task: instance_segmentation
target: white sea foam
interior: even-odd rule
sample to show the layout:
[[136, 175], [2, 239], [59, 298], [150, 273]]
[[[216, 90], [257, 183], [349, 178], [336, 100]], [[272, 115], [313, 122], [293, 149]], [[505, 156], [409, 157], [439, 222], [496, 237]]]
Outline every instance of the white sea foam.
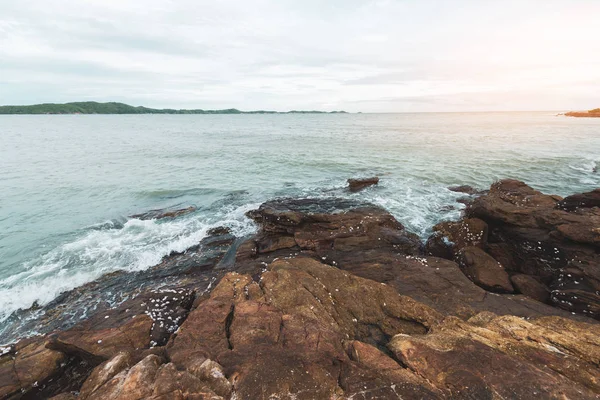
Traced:
[[24, 271], [0, 281], [0, 322], [4, 321], [16, 310], [29, 308], [36, 302], [40, 305], [47, 304], [61, 293], [94, 280], [107, 273], [118, 270], [133, 271], [143, 270], [159, 263], [163, 257], [173, 251], [181, 252], [196, 244], [205, 237], [209, 229], [216, 226], [228, 226], [234, 235], [243, 236], [256, 230], [254, 224], [243, 214], [258, 205], [248, 204], [241, 207], [232, 207], [220, 211], [215, 217], [208, 219], [201, 215], [193, 215], [187, 218], [166, 221], [130, 219], [119, 229], [89, 230], [75, 240], [61, 245], [34, 261], [26, 263]]

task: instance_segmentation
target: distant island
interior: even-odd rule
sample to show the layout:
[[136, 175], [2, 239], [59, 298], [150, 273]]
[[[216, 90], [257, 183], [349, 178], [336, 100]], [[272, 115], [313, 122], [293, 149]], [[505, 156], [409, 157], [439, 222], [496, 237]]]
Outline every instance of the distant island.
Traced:
[[270, 111], [266, 110], [250, 111], [243, 111], [236, 109], [206, 110], [200, 109], [157, 109], [140, 106], [137, 107], [122, 103], [114, 102], [101, 103], [92, 101], [88, 102], [74, 102], [61, 104], [51, 103], [21, 106], [17, 105], [0, 106], [0, 114], [329, 114], [348, 113], [344, 111], [333, 111], [329, 112], [321, 111], [299, 111], [295, 110], [284, 112]]
[[595, 117], [600, 118], [600, 108], [596, 108], [588, 111], [578, 112], [569, 112], [565, 113], [566, 116], [575, 117]]

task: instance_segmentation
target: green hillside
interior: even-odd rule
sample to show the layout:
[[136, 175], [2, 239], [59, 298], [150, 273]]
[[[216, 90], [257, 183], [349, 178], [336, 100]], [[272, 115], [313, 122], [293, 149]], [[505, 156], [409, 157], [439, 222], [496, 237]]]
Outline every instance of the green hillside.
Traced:
[[[116, 102], [101, 103], [97, 102], [73, 102], [63, 104], [47, 103], [43, 104], [20, 106], [0, 106], [0, 114], [274, 114], [279, 113], [274, 111], [242, 111], [235, 109], [209, 110], [195, 109], [188, 110], [184, 109], [156, 109], [139, 106], [138, 107]], [[289, 111], [288, 113], [328, 113], [319, 111]], [[346, 113], [343, 111], [334, 111], [331, 113]]]

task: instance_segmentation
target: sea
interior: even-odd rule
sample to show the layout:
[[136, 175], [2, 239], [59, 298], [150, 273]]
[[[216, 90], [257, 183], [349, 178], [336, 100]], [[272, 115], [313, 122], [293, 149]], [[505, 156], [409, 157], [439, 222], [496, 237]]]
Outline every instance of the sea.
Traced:
[[[500, 178], [519, 178], [542, 192], [564, 195], [600, 188], [600, 118], [569, 118], [553, 112], [497, 112], [487, 113], [315, 114], [227, 115], [0, 115], [0, 338], [17, 310], [46, 304], [62, 293], [116, 270], [139, 271], [153, 266], [172, 251], [182, 251], [200, 241], [211, 227], [226, 226], [238, 237], [253, 233], [257, 228], [244, 214], [269, 199], [281, 197], [347, 197], [383, 206], [411, 231], [426, 239], [436, 222], [458, 218], [464, 205], [456, 201], [465, 195], [448, 190], [449, 186], [467, 184], [484, 190]], [[142, 220], [130, 216], [151, 210], [183, 208], [197, 206], [197, 211], [174, 219]], [[380, 184], [354, 194], [345, 191], [347, 178], [380, 176]]]

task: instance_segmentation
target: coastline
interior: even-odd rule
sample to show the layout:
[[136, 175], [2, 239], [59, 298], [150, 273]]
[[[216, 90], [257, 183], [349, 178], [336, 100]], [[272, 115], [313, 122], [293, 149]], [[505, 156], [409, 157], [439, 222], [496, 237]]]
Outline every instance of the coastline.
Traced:
[[[202, 242], [181, 253], [172, 253], [156, 266], [141, 272], [115, 272], [67, 293], [42, 308], [43, 316], [31, 326], [46, 326], [45, 335], [22, 340], [0, 350], [0, 397], [118, 398], [119, 390], [141, 390], [146, 397], [202, 392], [208, 398], [257, 398], [264, 394], [305, 398], [351, 397], [368, 389], [371, 397], [386, 398], [396, 395], [433, 398], [470, 394], [480, 398], [497, 392], [507, 397], [530, 396], [535, 391], [589, 399], [599, 392], [598, 372], [600, 301], [600, 257], [596, 251], [600, 243], [600, 190], [561, 198], [543, 194], [516, 180], [502, 180], [485, 192], [464, 186], [450, 189], [464, 193], [467, 210], [460, 220], [439, 223], [425, 245], [383, 208], [347, 199], [284, 199], [269, 201], [246, 215], [257, 223], [260, 231], [248, 238], [236, 238], [225, 228], [212, 230]], [[84, 307], [89, 298], [97, 299], [96, 310], [76, 321], [66, 318]], [[119, 292], [120, 300], [110, 303], [100, 295], [110, 290]], [[354, 181], [351, 190], [360, 190], [378, 181]], [[177, 218], [184, 210], [165, 215], [149, 214], [149, 218]], [[517, 380], [506, 372], [517, 368], [521, 375]], [[469, 360], [495, 359], [484, 365]], [[435, 377], [451, 368], [441, 381]], [[68, 397], [71, 391], [79, 391], [79, 397]], [[552, 366], [544, 369], [539, 360]]]
[[592, 109], [594, 110], [584, 111], [574, 111], [568, 112], [564, 114], [565, 116], [583, 118], [600, 118], [600, 109]]

